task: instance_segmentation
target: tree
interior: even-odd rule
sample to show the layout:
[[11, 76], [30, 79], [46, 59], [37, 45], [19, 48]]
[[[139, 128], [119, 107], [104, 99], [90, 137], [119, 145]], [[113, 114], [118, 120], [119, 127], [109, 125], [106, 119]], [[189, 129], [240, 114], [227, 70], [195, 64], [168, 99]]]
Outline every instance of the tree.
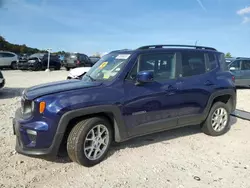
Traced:
[[227, 52], [225, 55], [226, 58], [231, 58], [232, 56], [230, 52]]

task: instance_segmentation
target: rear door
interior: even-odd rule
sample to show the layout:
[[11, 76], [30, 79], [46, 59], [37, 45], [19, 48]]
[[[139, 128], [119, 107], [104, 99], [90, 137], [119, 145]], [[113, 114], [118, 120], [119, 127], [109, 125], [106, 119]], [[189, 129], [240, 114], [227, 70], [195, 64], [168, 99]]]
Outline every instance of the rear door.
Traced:
[[9, 53], [4, 52], [2, 53], [1, 62], [2, 66], [10, 66], [12, 62], [14, 55]]
[[[143, 134], [166, 129], [174, 127], [177, 125], [177, 120], [179, 104], [179, 97], [177, 88], [176, 77], [176, 53], [156, 53], [154, 52], [140, 55], [137, 62], [129, 74], [124, 82], [124, 89], [125, 97], [123, 107], [123, 113], [125, 121], [129, 131], [129, 135], [132, 136]], [[136, 74], [140, 71], [146, 71], [144, 70], [154, 71], [154, 82], [145, 84], [140, 86], [135, 84], [135, 80]]]
[[212, 92], [215, 90], [216, 80], [215, 81], [216, 74], [217, 62], [217, 58], [214, 53], [209, 54], [202, 51], [188, 51], [184, 50], [186, 51], [181, 52], [181, 69], [178, 81], [180, 82], [179, 87], [180, 93], [180, 104], [179, 115], [178, 126], [182, 126], [196, 124], [200, 123], [202, 116]]

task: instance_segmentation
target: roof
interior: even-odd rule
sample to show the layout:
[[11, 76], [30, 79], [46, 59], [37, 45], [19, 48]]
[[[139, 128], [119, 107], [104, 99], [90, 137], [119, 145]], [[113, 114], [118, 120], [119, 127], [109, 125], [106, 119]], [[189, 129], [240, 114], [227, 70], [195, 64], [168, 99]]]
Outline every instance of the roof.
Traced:
[[152, 51], [157, 50], [155, 51], [164, 50], [162, 51], [169, 50], [192, 50], [209, 51], [218, 52], [215, 48], [211, 47], [202, 46], [186, 45], [177, 45], [169, 44], [167, 45], [152, 45], [142, 46], [138, 48], [133, 50], [129, 49], [128, 49], [115, 50], [109, 53], [113, 53], [115, 52], [120, 53], [126, 53], [141, 52], [145, 52]]

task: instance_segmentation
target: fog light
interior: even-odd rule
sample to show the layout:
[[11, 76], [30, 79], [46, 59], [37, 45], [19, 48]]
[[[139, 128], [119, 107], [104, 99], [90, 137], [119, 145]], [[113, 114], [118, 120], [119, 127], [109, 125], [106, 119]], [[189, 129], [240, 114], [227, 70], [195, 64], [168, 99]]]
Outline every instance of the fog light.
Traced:
[[36, 141], [37, 132], [36, 131], [27, 129], [26, 131], [28, 135], [29, 140], [33, 143], [37, 142]]

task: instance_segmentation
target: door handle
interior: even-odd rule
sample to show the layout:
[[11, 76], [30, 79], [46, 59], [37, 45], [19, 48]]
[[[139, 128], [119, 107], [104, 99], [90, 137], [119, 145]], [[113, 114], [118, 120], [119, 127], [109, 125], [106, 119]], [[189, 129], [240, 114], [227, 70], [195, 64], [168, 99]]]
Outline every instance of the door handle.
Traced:
[[206, 85], [204, 86], [213, 86], [214, 85], [211, 81], [207, 80], [207, 82], [206, 80], [204, 84]]
[[166, 95], [172, 95], [176, 93], [177, 89], [177, 88], [171, 85], [168, 85], [165, 90]]
[[177, 90], [177, 88], [171, 85], [169, 85], [166, 90], [167, 91], [172, 91]]

